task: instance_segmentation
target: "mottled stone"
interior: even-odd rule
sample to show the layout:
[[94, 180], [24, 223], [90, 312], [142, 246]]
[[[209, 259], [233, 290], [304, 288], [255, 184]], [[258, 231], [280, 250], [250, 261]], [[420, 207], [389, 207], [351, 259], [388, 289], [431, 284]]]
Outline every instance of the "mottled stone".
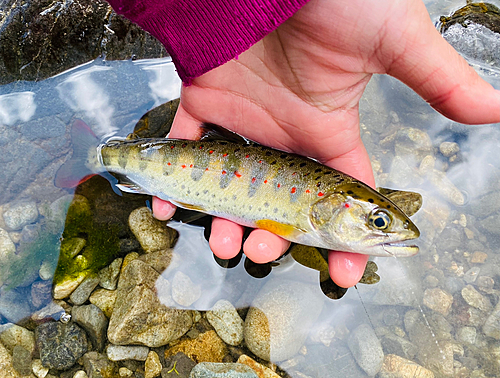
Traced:
[[218, 300], [212, 308], [211, 310], [206, 313], [207, 319], [214, 328], [219, 336], [228, 344], [233, 345], [237, 345], [241, 343], [243, 339], [243, 327], [244, 323], [234, 307], [231, 303], [225, 300]]
[[471, 258], [471, 263], [483, 264], [487, 258], [488, 256], [489, 255], [485, 253], [480, 251], [475, 251], [477, 252], [474, 252]]
[[278, 279], [267, 282], [254, 299], [245, 319], [244, 332], [244, 337], [248, 348], [257, 356], [269, 361], [282, 361], [295, 355], [302, 346], [311, 328], [321, 312], [324, 302], [323, 297], [316, 286], [301, 282]]
[[37, 309], [49, 304], [52, 298], [52, 281], [36, 281], [31, 286], [31, 304]]
[[457, 340], [465, 344], [475, 344], [476, 340], [477, 332], [475, 327], [462, 327], [457, 330], [457, 337], [456, 335]]
[[146, 263], [155, 269], [160, 274], [165, 271], [170, 264], [172, 260], [173, 254], [173, 249], [167, 249], [148, 253], [137, 258]]
[[439, 147], [440, 152], [446, 157], [450, 157], [458, 153], [460, 149], [459, 148], [458, 144], [454, 142], [442, 142]]
[[89, 298], [90, 302], [100, 308], [107, 317], [110, 318], [112, 314], [116, 299], [116, 290], [97, 289], [93, 292]]
[[414, 362], [393, 354], [390, 354], [385, 356], [382, 367], [378, 375], [379, 378], [434, 378], [433, 372], [419, 365]]
[[81, 360], [89, 378], [109, 378], [117, 376], [118, 371], [118, 367], [116, 363], [107, 359], [104, 355], [94, 351], [86, 353]]
[[91, 305], [79, 306], [74, 306], [71, 313], [74, 321], [80, 325], [87, 333], [90, 337], [94, 348], [100, 351], [103, 350], [106, 339], [106, 333], [108, 324], [108, 320], [102, 311], [97, 306], [90, 304]]
[[31, 352], [27, 350], [21, 346], [16, 345], [13, 350], [12, 361], [14, 369], [22, 375], [25, 376], [31, 374], [31, 360], [32, 356]]
[[370, 376], [376, 375], [381, 368], [384, 360], [384, 355], [381, 344], [374, 331], [368, 324], [362, 324], [355, 329], [349, 336], [348, 342], [348, 346], [357, 362], [360, 367]]
[[85, 371], [81, 370], [77, 371], [73, 376], [73, 378], [88, 378], [88, 376]]
[[174, 275], [172, 282], [172, 297], [174, 301], [182, 306], [188, 307], [199, 299], [201, 295], [201, 285], [193, 283], [190, 277], [178, 270]]
[[36, 344], [40, 354], [40, 358], [44, 366], [60, 370], [68, 369], [73, 366], [76, 362], [87, 350], [87, 339], [84, 331], [73, 323], [65, 324], [58, 322], [50, 322], [42, 324], [37, 327], [35, 332]]
[[423, 301], [424, 305], [435, 311], [436, 311], [446, 316], [449, 312], [451, 308], [453, 301], [453, 296], [445, 291], [439, 288], [435, 288], [433, 289], [429, 289], [425, 290], [424, 295]]
[[196, 339], [185, 339], [165, 351], [165, 358], [175, 355], [180, 352], [184, 354], [196, 362], [222, 362], [224, 357], [228, 353], [224, 343], [217, 335], [215, 331], [211, 330], [201, 334]]
[[14, 243], [6, 230], [0, 228], [0, 263], [3, 265], [7, 264], [11, 258], [12, 258], [16, 251], [16, 248]]
[[493, 307], [489, 299], [480, 293], [471, 285], [468, 285], [462, 289], [461, 293], [463, 298], [469, 305], [482, 311], [489, 312]]
[[102, 288], [110, 290], [115, 290], [117, 285], [118, 279], [118, 275], [119, 275], [123, 259], [121, 258], [117, 258], [108, 266], [102, 269], [99, 273], [99, 284]]
[[134, 375], [133, 371], [132, 371], [125, 367], [120, 367], [119, 370], [119, 376], [123, 378], [130, 378]]
[[152, 347], [162, 346], [182, 336], [192, 325], [191, 311], [168, 308], [160, 302], [156, 293], [156, 282], [160, 276], [153, 268], [137, 259], [130, 262], [121, 275], [118, 285], [116, 303], [110, 321], [108, 331], [108, 337], [111, 342], [118, 345], [140, 344]]
[[26, 225], [35, 222], [39, 215], [36, 203], [33, 201], [23, 201], [21, 202], [11, 203], [4, 208], [3, 217], [4, 222], [6, 227], [10, 230], [18, 230], [22, 229]]
[[141, 245], [144, 251], [148, 253], [171, 248], [177, 238], [177, 231], [165, 226], [165, 222], [161, 222], [154, 218], [150, 210], [147, 207], [143, 207], [133, 210], [129, 217], [129, 225], [131, 230]]
[[162, 378], [174, 378], [172, 377], [181, 378], [188, 378], [192, 370], [196, 364], [193, 360], [188, 357], [183, 353], [180, 352], [176, 354], [165, 359], [165, 368], [163, 368], [161, 374]]
[[146, 361], [149, 352], [149, 348], [144, 346], [121, 346], [117, 345], [109, 344], [106, 349], [107, 357], [112, 361], [132, 360], [141, 361]]
[[243, 354], [238, 358], [237, 363], [240, 363], [249, 366], [257, 374], [259, 378], [280, 378], [280, 376], [273, 371], [267, 367], [257, 362], [248, 356]]
[[69, 276], [63, 281], [55, 284], [53, 290], [53, 299], [63, 299], [69, 296], [80, 284], [87, 277], [88, 273], [86, 272], [82, 272], [75, 276]]
[[35, 349], [35, 337], [33, 332], [23, 327], [13, 324], [6, 324], [1, 326], [0, 327], [0, 340], [5, 347], [6, 347], [11, 354], [15, 346], [21, 346], [27, 350], [31, 353], [33, 353]]
[[87, 276], [70, 295], [70, 300], [76, 305], [81, 305], [87, 301], [92, 291], [96, 288], [99, 283], [99, 277], [95, 276]]
[[257, 374], [249, 367], [243, 364], [235, 363], [215, 363], [203, 362], [195, 366], [191, 373], [190, 378], [258, 378]]
[[162, 366], [159, 357], [157, 353], [153, 351], [150, 351], [145, 362], [145, 378], [155, 378], [159, 376], [161, 372], [162, 368]]

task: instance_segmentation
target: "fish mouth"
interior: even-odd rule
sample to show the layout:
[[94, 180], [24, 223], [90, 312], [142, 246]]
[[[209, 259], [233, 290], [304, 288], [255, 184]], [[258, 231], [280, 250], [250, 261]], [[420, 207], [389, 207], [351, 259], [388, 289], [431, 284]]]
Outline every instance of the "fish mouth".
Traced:
[[381, 250], [382, 253], [379, 255], [388, 256], [403, 257], [412, 256], [418, 253], [419, 247], [415, 245], [409, 245], [404, 243], [398, 242], [393, 242], [389, 243], [382, 243], [376, 246], [377, 250]]

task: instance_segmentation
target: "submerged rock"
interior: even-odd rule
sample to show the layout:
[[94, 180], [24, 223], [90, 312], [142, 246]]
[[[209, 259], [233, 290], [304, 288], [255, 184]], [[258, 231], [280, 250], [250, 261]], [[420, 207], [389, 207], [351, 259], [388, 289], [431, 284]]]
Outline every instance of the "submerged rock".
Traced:
[[237, 345], [241, 343], [243, 339], [243, 327], [244, 323], [234, 307], [231, 303], [225, 300], [220, 300], [215, 303], [211, 310], [206, 313], [207, 319], [215, 329], [217, 333], [221, 338], [225, 342], [230, 345]]
[[206, 362], [197, 364], [191, 372], [190, 378], [258, 378], [258, 376], [251, 368], [246, 365], [238, 363], [215, 363]]
[[177, 239], [177, 232], [171, 228], [165, 226], [165, 222], [161, 222], [154, 218], [151, 211], [145, 207], [144, 207], [133, 210], [129, 217], [129, 224], [130, 228], [140, 243], [144, 251], [148, 253], [171, 248]]
[[31, 353], [33, 353], [35, 349], [35, 337], [33, 332], [23, 327], [13, 324], [5, 324], [0, 329], [0, 340], [3, 345], [12, 353], [15, 346], [21, 346], [27, 350]]
[[33, 201], [23, 201], [21, 202], [11, 203], [4, 209], [3, 216], [4, 221], [7, 228], [11, 230], [21, 230], [24, 226], [34, 222], [38, 217], [39, 214], [36, 203]]
[[348, 341], [348, 345], [359, 366], [370, 376], [375, 376], [380, 370], [382, 366], [384, 358], [384, 355], [381, 344], [373, 329], [367, 324], [362, 324], [355, 329], [350, 335]]
[[82, 328], [86, 330], [91, 340], [93, 345], [98, 351], [102, 351], [104, 347], [106, 339], [106, 333], [108, 324], [108, 320], [102, 311], [96, 306], [92, 304], [89, 305], [73, 307], [71, 313], [74, 321], [79, 324]]
[[382, 367], [379, 373], [378, 378], [434, 378], [434, 373], [431, 371], [421, 366], [414, 362], [393, 354], [390, 354], [385, 356]]

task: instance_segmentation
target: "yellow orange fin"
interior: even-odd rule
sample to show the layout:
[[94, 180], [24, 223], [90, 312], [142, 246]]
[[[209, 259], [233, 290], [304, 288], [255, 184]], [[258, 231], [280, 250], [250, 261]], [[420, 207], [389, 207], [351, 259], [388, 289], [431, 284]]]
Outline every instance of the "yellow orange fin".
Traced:
[[177, 201], [170, 201], [176, 206], [190, 210], [192, 210], [202, 212], [206, 212], [206, 210], [204, 207], [190, 204], [185, 203]]
[[266, 230], [270, 232], [286, 238], [290, 237], [299, 233], [303, 233], [304, 231], [294, 226], [267, 219], [259, 220], [255, 222], [257, 228]]

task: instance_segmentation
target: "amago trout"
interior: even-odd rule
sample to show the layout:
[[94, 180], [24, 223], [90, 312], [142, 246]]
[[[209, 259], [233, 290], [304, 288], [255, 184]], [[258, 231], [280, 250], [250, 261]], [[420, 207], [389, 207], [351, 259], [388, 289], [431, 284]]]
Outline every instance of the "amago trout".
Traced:
[[233, 221], [244, 226], [265, 229], [293, 242], [328, 249], [382, 256], [410, 256], [418, 252], [418, 247], [401, 243], [419, 237], [419, 231], [412, 221], [389, 199], [358, 180], [309, 158], [276, 150], [245, 139], [215, 125], [204, 125], [202, 129], [204, 134], [200, 140], [152, 139], [112, 140], [96, 148], [97, 141], [83, 121], [77, 120], [73, 126], [74, 157], [60, 169], [56, 177], [56, 184], [63, 187], [76, 184], [84, 175], [78, 165], [84, 163], [87, 173], [111, 172], [119, 181], [118, 187], [122, 190], [153, 195], [171, 202], [180, 207], [195, 210]]

